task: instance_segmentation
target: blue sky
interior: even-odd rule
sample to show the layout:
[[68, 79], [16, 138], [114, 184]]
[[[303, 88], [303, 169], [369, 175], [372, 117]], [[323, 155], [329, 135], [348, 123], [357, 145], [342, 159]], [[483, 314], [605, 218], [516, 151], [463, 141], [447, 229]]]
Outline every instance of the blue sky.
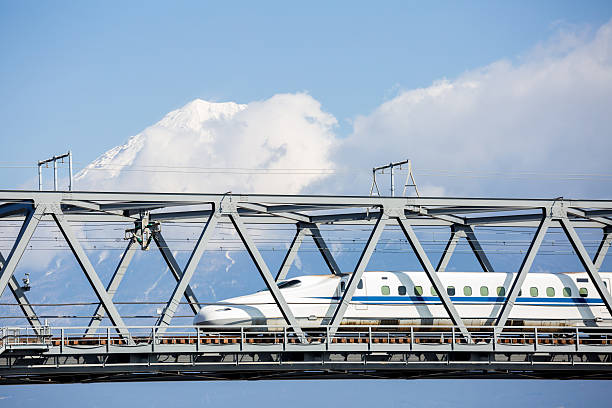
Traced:
[[[322, 109], [338, 118], [340, 136], [351, 133], [351, 121], [358, 115], [365, 115], [402, 90], [429, 86], [435, 80], [454, 77], [501, 59], [517, 59], [562, 27], [597, 28], [610, 19], [612, 4], [606, 1], [579, 2], [567, 1], [513, 2], [382, 2], [308, 2], [300, 5], [283, 2], [237, 2], [229, 6], [216, 2], [109, 2], [99, 3], [0, 1], [0, 105], [0, 133], [5, 154], [2, 160], [29, 163], [71, 148], [78, 168], [178, 107], [197, 97], [213, 101], [233, 101], [244, 103], [268, 98], [277, 93], [306, 91], [322, 103]], [[27, 180], [25, 170], [1, 169], [0, 180], [4, 186], [15, 186]]]
[[[364, 157], [354, 146], [383, 132], [398, 143], [402, 132], [379, 124], [388, 118], [380, 113], [383, 106], [400, 106], [398, 117], [405, 117], [405, 99], [414, 97], [419, 88], [436, 93], [435, 82], [446, 79], [456, 88], [474, 81], [487, 86], [493, 94], [505, 91], [490, 83], [523, 80], [520, 72], [552, 62], [564, 62], [567, 47], [577, 51], [569, 55], [569, 62], [591, 49], [597, 30], [611, 20], [611, 1], [467, 2], [308, 2], [302, 4], [237, 2], [229, 6], [219, 2], [45, 2], [0, 0], [0, 141], [0, 188], [22, 187], [32, 184], [35, 168], [10, 169], [72, 148], [78, 169], [197, 97], [214, 102], [250, 103], [262, 100], [267, 107], [275, 94], [307, 92], [311, 98], [298, 101], [321, 103], [317, 115], [332, 114], [338, 124], [332, 130], [337, 140], [349, 140], [346, 156]], [[50, 405], [74, 406], [81, 397], [99, 406], [119, 401], [152, 406], [174, 403], [178, 394], [184, 403], [219, 404], [223, 395], [231, 405], [254, 403], [258, 405], [285, 405], [306, 390], [338, 404], [344, 398], [362, 406], [383, 402], [393, 406], [424, 406], [489, 405], [494, 400], [499, 407], [536, 404], [543, 407], [607, 406], [608, 387], [606, 382], [452, 381], [376, 381], [352, 382], [206, 383], [121, 385], [115, 384], [33, 387], [3, 387], [0, 392], [0, 406], [39, 406], [41, 391]], [[610, 137], [600, 129], [609, 129], [609, 79], [601, 79], [603, 96], [594, 94], [599, 82], [588, 83], [583, 94], [572, 88], [556, 93], [558, 83], [542, 88], [544, 107], [550, 100], [571, 100], [571, 110], [564, 105], [542, 119], [534, 118], [537, 130], [529, 138], [556, 132], [554, 122], [562, 122], [564, 112], [577, 112], [576, 121], [593, 116], [593, 121], [576, 135], [602, 144]], [[549, 180], [522, 190], [523, 179], [458, 187], [451, 182], [439, 183], [434, 179], [428, 189], [433, 192], [482, 195], [500, 193], [556, 196], [566, 194], [610, 197], [609, 183], [605, 188], [591, 179], [579, 187], [563, 179], [550, 188]], [[575, 152], [570, 138], [548, 138], [542, 145], [557, 147], [543, 154], [542, 164], [525, 159], [526, 170], [612, 173], [606, 148]], [[330, 154], [331, 164], [370, 167], [389, 156], [389, 148], [365, 152], [376, 157], [373, 163]], [[448, 161], [448, 166], [466, 170], [501, 171], [475, 155], [476, 166]], [[346, 191], [340, 181], [311, 184], [305, 191]], [[484, 116], [497, 118], [509, 108], [499, 101]], [[482, 68], [504, 60], [513, 67], [487, 70]], [[419, 113], [435, 123], [437, 115], [426, 106]], [[434, 135], [443, 130], [416, 122]], [[436, 167], [421, 156], [420, 168]], [[568, 168], [568, 158], [575, 158], [575, 167]], [[504, 162], [501, 153], [490, 160]], [[355, 395], [356, 384], [365, 396]], [[472, 152], [478, 139], [467, 145]], [[598, 102], [592, 106], [587, 103], [590, 97]], [[552, 160], [561, 153], [565, 160]], [[523, 112], [519, 120], [530, 120]], [[525, 130], [510, 127], [508, 132]]]

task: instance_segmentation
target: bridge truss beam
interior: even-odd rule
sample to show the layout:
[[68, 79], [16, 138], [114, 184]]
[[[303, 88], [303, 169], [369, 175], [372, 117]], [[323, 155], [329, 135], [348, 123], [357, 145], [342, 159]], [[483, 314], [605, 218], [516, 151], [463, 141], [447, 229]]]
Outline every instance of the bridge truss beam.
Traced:
[[[493, 267], [474, 231], [479, 227], [538, 227], [495, 323], [498, 328], [505, 326], [522, 285], [549, 228], [562, 228], [608, 309], [612, 312], [612, 298], [605, 289], [598, 273], [612, 240], [612, 201], [608, 200], [390, 197], [253, 195], [230, 194], [178, 194], [19, 191], [0, 191], [0, 227], [14, 228], [16, 222], [22, 223], [15, 242], [0, 271], [0, 292], [9, 286], [29, 323], [36, 328], [41, 324], [13, 275], [39, 223], [52, 221], [57, 225], [91, 285], [100, 303], [87, 331], [88, 335], [94, 333], [105, 313], [123, 337], [130, 338], [122, 318], [112, 300], [137, 246], [131, 240], [108, 285], [104, 286], [71, 227], [74, 222], [97, 223], [111, 222], [136, 223], [146, 212], [151, 223], [168, 224], [179, 222], [206, 224], [184, 269], [180, 268], [161, 233], [153, 231], [152, 236], [177, 283], [157, 324], [160, 335], [168, 328], [182, 298], [186, 299], [195, 314], [199, 309], [199, 304], [190, 282], [218, 223], [231, 224], [238, 234], [289, 327], [302, 338], [302, 331], [292, 311], [275, 282], [285, 278], [306, 235], [312, 237], [330, 272], [341, 276], [342, 272], [321, 233], [321, 225], [371, 225], [372, 230], [337, 306], [331, 310], [327, 320], [333, 334], [338, 328], [386, 225], [398, 225], [405, 236], [440, 298], [449, 316], [465, 337], [469, 337], [461, 318], [442, 285], [437, 273], [445, 270], [459, 239], [465, 237], [484, 271], [493, 271]], [[296, 234], [274, 279], [247, 227], [253, 224], [269, 224], [296, 225]], [[451, 237], [435, 270], [419, 241], [413, 227], [445, 226], [450, 229]], [[592, 261], [575, 228], [603, 229], [604, 233], [599, 249]]]

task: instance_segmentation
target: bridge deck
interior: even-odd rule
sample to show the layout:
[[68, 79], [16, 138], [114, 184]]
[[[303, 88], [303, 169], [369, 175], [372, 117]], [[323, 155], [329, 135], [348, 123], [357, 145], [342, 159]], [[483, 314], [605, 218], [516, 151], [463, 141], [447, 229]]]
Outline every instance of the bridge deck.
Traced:
[[5, 329], [0, 346], [0, 384], [42, 382], [125, 381], [206, 379], [315, 378], [411, 378], [419, 377], [501, 378], [612, 378], [612, 328], [590, 328], [510, 327], [498, 334], [491, 328], [470, 328], [471, 340], [466, 340], [457, 327], [423, 329], [417, 328], [368, 326], [339, 332], [330, 337], [323, 332], [308, 333], [305, 342], [286, 329], [259, 328], [255, 331], [240, 328], [233, 332], [204, 332], [192, 327], [157, 335], [156, 328], [125, 328], [135, 334], [126, 339], [115, 333], [115, 328], [100, 328], [97, 335], [83, 335], [84, 328], [47, 329], [45, 333], [36, 336], [30, 329]]

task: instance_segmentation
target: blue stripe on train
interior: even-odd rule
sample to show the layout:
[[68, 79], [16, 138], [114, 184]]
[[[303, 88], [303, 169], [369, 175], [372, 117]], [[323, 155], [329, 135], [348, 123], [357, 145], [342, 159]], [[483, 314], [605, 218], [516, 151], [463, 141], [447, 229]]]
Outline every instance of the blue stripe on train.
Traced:
[[[424, 303], [437, 304], [441, 304], [440, 299], [436, 296], [354, 296], [352, 300], [358, 302], [396, 302], [422, 304]], [[533, 303], [543, 305], [566, 305], [583, 304], [604, 305], [603, 300], [595, 298], [541, 298], [521, 297], [516, 299], [516, 303], [521, 303], [528, 304]], [[507, 297], [500, 297], [450, 296], [451, 301], [461, 303], [500, 303], [505, 301]], [[339, 300], [339, 297], [314, 297], [317, 299]]]

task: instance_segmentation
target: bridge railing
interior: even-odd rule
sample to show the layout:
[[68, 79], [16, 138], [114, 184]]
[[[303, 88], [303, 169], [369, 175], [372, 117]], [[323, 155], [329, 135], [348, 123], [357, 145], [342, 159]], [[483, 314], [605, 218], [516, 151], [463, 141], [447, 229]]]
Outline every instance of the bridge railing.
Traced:
[[[99, 327], [85, 334], [87, 327], [45, 327], [36, 331], [28, 327], [0, 327], [0, 348], [33, 347], [40, 345], [84, 348], [128, 346], [149, 346], [153, 352], [156, 346], [177, 345], [195, 345], [196, 351], [203, 347], [221, 345], [235, 345], [236, 350], [245, 350], [251, 347], [280, 346], [283, 351], [288, 347], [299, 348], [305, 346], [320, 346], [326, 349], [338, 348], [342, 346], [371, 349], [378, 347], [412, 349], [433, 347], [460, 350], [464, 347], [487, 349], [493, 351], [516, 350], [520, 347], [526, 350], [536, 350], [540, 347], [553, 347], [557, 350], [587, 350], [591, 347], [599, 350], [608, 345], [612, 351], [612, 327], [555, 327], [509, 326], [500, 331], [488, 326], [468, 326], [470, 338], [465, 337], [457, 326], [369, 326], [365, 325], [343, 326], [332, 335], [333, 331], [327, 326], [306, 330], [305, 341], [285, 326], [172, 326], [162, 331], [157, 326]], [[131, 335], [127, 338], [118, 333], [128, 331]]]

